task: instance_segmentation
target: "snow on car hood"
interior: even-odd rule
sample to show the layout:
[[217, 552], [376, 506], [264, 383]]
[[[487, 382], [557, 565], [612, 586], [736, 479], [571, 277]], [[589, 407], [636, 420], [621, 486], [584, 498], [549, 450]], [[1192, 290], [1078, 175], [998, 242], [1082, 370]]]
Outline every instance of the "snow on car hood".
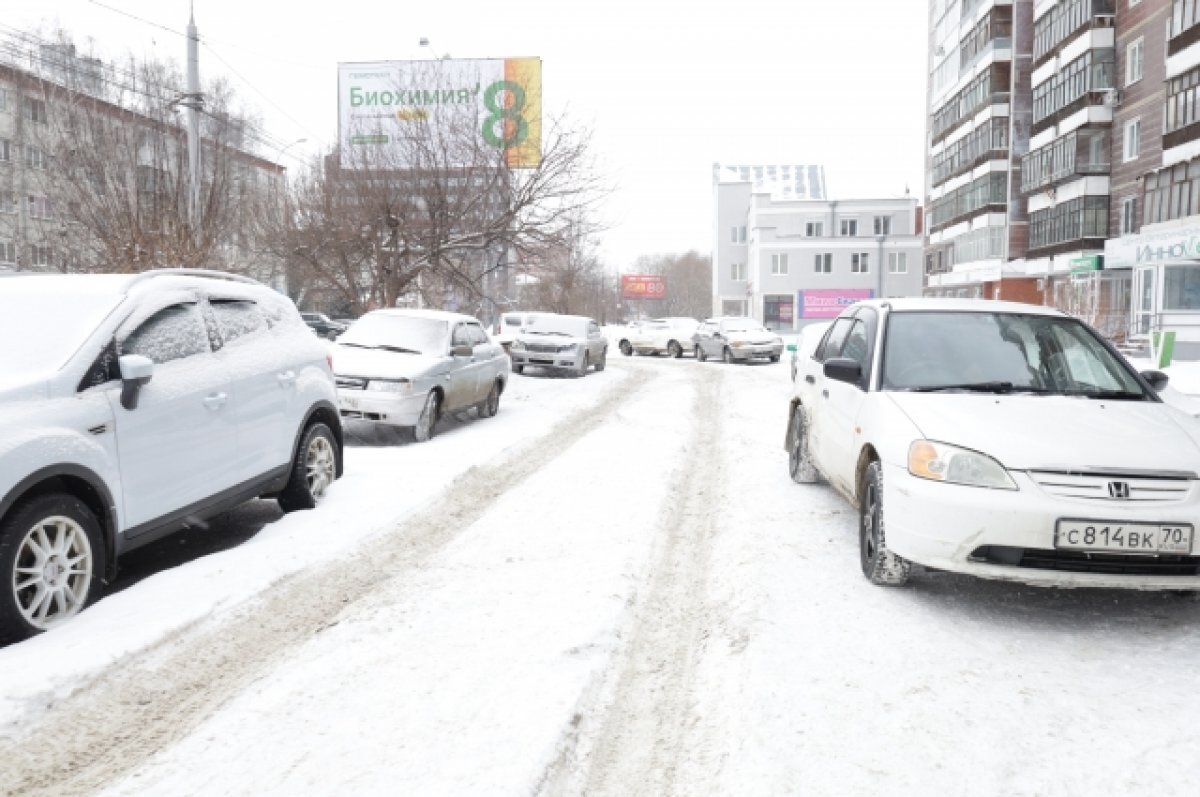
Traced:
[[980, 451], [994, 457], [1009, 469], [1094, 469], [1117, 468], [1200, 472], [1200, 424], [1184, 413], [1158, 402], [1101, 400], [1056, 396], [957, 394], [886, 393], [917, 426], [926, 438]]
[[369, 349], [339, 345], [333, 347], [333, 370], [336, 375], [389, 379], [414, 378], [428, 374], [445, 365], [446, 358], [441, 356], [414, 354], [377, 349]]

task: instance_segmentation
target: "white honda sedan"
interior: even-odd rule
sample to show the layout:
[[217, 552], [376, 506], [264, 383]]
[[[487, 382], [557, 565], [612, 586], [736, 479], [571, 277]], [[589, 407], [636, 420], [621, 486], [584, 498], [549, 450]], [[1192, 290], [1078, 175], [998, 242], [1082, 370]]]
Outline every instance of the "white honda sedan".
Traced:
[[1118, 352], [1085, 324], [1052, 308], [987, 300], [891, 299], [864, 301], [850, 307], [834, 321], [812, 355], [800, 363], [790, 406], [786, 442], [791, 476], [799, 483], [825, 479], [859, 508], [860, 559], [864, 575], [874, 583], [899, 585], [908, 579], [912, 565], [1040, 585], [1200, 589], [1200, 551], [1195, 537], [1200, 518], [1200, 422], [1159, 399], [1167, 377], [1158, 371], [1136, 372]]

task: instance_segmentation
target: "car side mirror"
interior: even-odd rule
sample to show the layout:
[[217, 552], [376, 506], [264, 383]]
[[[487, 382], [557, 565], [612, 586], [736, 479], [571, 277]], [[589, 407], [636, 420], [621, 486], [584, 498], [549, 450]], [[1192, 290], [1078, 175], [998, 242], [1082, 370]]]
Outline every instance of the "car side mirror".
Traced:
[[137, 408], [141, 388], [151, 380], [154, 368], [153, 360], [141, 355], [129, 354], [120, 357], [118, 361], [122, 382], [121, 403], [122, 407], [131, 411]]
[[1160, 392], [1167, 387], [1169, 379], [1168, 375], [1161, 371], [1157, 370], [1147, 370], [1139, 373], [1150, 385], [1155, 392]]
[[455, 357], [469, 357], [473, 355], [473, 347], [469, 345], [458, 345], [451, 348], [451, 355]]
[[849, 383], [858, 384], [862, 377], [862, 367], [857, 361], [849, 358], [836, 357], [826, 360], [823, 369], [824, 376], [828, 378]]

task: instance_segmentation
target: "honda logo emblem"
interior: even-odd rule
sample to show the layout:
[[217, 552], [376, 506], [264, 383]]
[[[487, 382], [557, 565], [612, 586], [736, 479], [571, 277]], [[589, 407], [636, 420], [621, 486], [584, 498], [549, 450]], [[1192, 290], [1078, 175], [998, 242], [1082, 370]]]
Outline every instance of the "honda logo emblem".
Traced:
[[1116, 481], [1108, 482], [1108, 491], [1110, 498], [1117, 499], [1129, 499], [1130, 495], [1130, 488], [1127, 482]]

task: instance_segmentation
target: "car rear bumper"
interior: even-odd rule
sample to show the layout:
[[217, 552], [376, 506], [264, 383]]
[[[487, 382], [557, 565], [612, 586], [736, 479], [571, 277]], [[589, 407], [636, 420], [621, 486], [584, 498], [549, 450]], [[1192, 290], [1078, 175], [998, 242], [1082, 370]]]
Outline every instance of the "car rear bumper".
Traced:
[[[1195, 501], [1134, 505], [1115, 501], [1067, 500], [1047, 494], [1024, 473], [1012, 473], [1019, 490], [1000, 490], [940, 483], [911, 476], [904, 467], [884, 466], [884, 523], [887, 545], [896, 554], [929, 568], [1043, 586], [1200, 590], [1200, 506]], [[1058, 519], [1094, 518], [1097, 523], [1189, 524], [1195, 527], [1191, 555], [1166, 555], [1085, 553], [1055, 549], [1055, 532]]]

